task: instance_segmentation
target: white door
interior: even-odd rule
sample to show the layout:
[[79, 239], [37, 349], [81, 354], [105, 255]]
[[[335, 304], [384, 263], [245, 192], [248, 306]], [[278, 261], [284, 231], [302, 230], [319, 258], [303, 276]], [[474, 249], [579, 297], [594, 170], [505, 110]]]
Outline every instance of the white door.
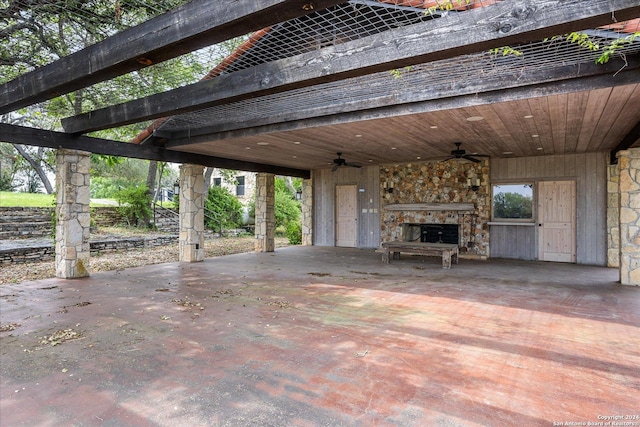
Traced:
[[354, 185], [338, 185], [336, 188], [336, 246], [341, 247], [357, 247], [357, 187]]
[[576, 188], [575, 181], [552, 181], [539, 183], [538, 200], [538, 224], [539, 260], [562, 262], [576, 262], [576, 240], [575, 236], [576, 222]]

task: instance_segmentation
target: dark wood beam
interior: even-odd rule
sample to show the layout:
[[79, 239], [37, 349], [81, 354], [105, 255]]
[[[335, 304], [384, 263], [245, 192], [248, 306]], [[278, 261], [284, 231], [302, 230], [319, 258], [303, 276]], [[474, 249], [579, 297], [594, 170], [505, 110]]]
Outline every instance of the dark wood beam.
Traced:
[[84, 136], [75, 136], [63, 133], [0, 123], [0, 140], [9, 143], [52, 148], [57, 149], [69, 149], [86, 151], [93, 153], [167, 162], [196, 164], [205, 166], [246, 171], [271, 173], [279, 175], [310, 178], [310, 170], [296, 169], [252, 162], [229, 159], [184, 152], [175, 151], [156, 146], [125, 143], [115, 141]]
[[556, 35], [612, 23], [612, 17], [620, 21], [640, 16], [640, 7], [637, 0], [591, 0], [587, 2], [583, 0], [512, 0], [430, 21], [396, 29], [357, 40], [261, 65], [170, 91], [68, 118], [62, 121], [65, 132], [82, 133], [193, 111], [212, 106], [348, 78], [486, 50], [493, 48], [538, 40]]
[[610, 164], [618, 164], [617, 153], [620, 151], [625, 150], [631, 147], [636, 143], [640, 141], [640, 120], [634, 127], [610, 153]]
[[[505, 102], [537, 97], [617, 86], [640, 83], [640, 57], [627, 58], [627, 66], [620, 72], [623, 60], [613, 60], [606, 65], [588, 64], [561, 66], [531, 75], [518, 72], [517, 80], [506, 75], [474, 81], [461, 87], [454, 83], [446, 87], [441, 86], [437, 88], [427, 86], [422, 90], [405, 91], [402, 95], [394, 94], [366, 100], [331, 105], [323, 108], [301, 109], [294, 112], [288, 110], [282, 114], [242, 121], [230, 116], [225, 123], [203, 128], [195, 128], [188, 131], [169, 132], [160, 130], [154, 133], [154, 137], [165, 140], [165, 146], [171, 148], [210, 141], [306, 128], [354, 122], [364, 120], [387, 118], [400, 115], [414, 114], [500, 102]], [[343, 95], [348, 99], [348, 92]]]
[[344, 2], [344, 0], [285, 0], [229, 1], [194, 0], [186, 4], [84, 49], [17, 78], [0, 87], [0, 115], [39, 102], [154, 64], [176, 57], [180, 55], [297, 17]]

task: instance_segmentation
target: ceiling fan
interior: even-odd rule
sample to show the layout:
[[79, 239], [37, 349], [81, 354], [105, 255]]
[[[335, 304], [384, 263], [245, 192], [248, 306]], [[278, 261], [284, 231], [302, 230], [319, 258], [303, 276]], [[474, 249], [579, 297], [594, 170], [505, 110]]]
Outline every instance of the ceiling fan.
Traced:
[[352, 167], [359, 168], [363, 167], [360, 164], [356, 163], [350, 163], [345, 160], [345, 159], [341, 158], [342, 153], [338, 151], [337, 156], [337, 158], [333, 160], [334, 165], [332, 169], [335, 172], [339, 167], [343, 166], [347, 166]]
[[455, 142], [456, 149], [451, 151], [451, 156], [444, 161], [455, 159], [463, 159], [468, 160], [475, 163], [479, 163], [482, 161], [474, 157], [489, 157], [488, 155], [474, 154], [473, 157], [471, 155], [467, 155], [465, 150], [460, 148], [462, 142]]

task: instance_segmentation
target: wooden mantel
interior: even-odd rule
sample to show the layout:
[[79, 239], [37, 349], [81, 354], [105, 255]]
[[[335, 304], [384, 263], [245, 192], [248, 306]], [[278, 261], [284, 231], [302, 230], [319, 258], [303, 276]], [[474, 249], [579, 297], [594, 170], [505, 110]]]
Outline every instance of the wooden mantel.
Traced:
[[384, 206], [384, 210], [395, 211], [475, 211], [475, 206], [471, 203], [413, 203], [409, 204], [391, 204]]

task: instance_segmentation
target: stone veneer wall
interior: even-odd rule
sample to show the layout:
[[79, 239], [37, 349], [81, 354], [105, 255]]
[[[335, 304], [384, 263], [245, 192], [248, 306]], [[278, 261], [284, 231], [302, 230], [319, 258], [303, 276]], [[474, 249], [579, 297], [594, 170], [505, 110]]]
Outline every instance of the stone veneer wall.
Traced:
[[[467, 252], [481, 256], [489, 256], [489, 231], [490, 209], [489, 161], [485, 160], [480, 163], [465, 161], [427, 162], [383, 166], [380, 168], [381, 214], [381, 242], [402, 240], [402, 223], [419, 223], [460, 224], [459, 233], [461, 252]], [[475, 207], [474, 212], [442, 211], [390, 211], [383, 207], [392, 204], [413, 204], [415, 203], [472, 203]], [[470, 185], [475, 178], [479, 185], [478, 191], [473, 191]], [[394, 192], [388, 192], [392, 186]]]
[[619, 211], [619, 169], [618, 164], [608, 165], [607, 172], [607, 267], [619, 267], [620, 244]]
[[619, 183], [620, 203], [620, 282], [625, 285], [640, 285], [640, 147], [621, 151], [617, 154], [620, 171]]

